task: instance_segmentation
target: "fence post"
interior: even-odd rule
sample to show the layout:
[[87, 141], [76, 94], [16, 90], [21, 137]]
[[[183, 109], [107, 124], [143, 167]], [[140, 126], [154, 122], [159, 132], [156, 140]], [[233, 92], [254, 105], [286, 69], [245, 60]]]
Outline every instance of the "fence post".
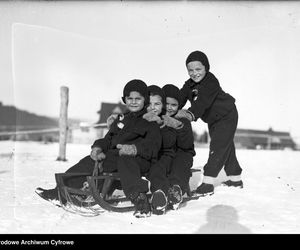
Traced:
[[59, 155], [57, 159], [59, 161], [66, 161], [66, 150], [68, 127], [68, 117], [67, 113], [68, 105], [68, 95], [69, 91], [68, 87], [64, 86], [63, 85], [60, 89], [60, 93], [61, 101], [60, 109], [59, 128]]

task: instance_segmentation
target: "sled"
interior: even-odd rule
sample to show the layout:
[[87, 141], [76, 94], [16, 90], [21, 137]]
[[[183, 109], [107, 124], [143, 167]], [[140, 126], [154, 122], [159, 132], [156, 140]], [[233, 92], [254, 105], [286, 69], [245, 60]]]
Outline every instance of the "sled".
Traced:
[[[119, 181], [120, 179], [118, 172], [112, 173], [107, 173], [102, 171], [92, 175], [89, 173], [56, 173], [55, 178], [57, 183], [59, 198], [61, 204], [64, 208], [69, 207], [67, 209], [68, 211], [73, 210], [73, 212], [79, 212], [80, 208], [84, 208], [89, 209], [92, 211], [97, 204], [98, 206], [98, 211], [102, 210], [116, 212], [125, 212], [134, 211], [134, 207], [131, 203], [129, 199], [124, 196], [111, 196], [109, 193], [113, 181]], [[80, 177], [78, 176], [86, 177], [87, 189], [82, 189], [74, 188], [66, 186], [64, 180], [71, 177]], [[95, 169], [100, 169], [101, 162], [95, 162]], [[100, 189], [98, 184], [100, 180], [103, 180], [103, 184]], [[124, 203], [130, 203], [130, 205], [124, 206]], [[77, 207], [78, 209], [74, 208]]]
[[[134, 206], [126, 196], [113, 196], [110, 194], [113, 181], [121, 181], [118, 172], [107, 173], [102, 170], [101, 162], [96, 162], [93, 174], [87, 173], [56, 173], [55, 176], [57, 184], [60, 203], [64, 208], [70, 212], [77, 213], [84, 215], [96, 215], [103, 211], [120, 212], [120, 213], [125, 212], [134, 211]], [[66, 186], [64, 180], [67, 178], [74, 177], [82, 176], [86, 178], [87, 187], [84, 189], [73, 188]], [[198, 199], [200, 197], [194, 197], [188, 185], [187, 196], [183, 198], [183, 202], [194, 199]], [[191, 169], [191, 174], [202, 171], [200, 169]], [[99, 188], [99, 181], [104, 184]], [[85, 209], [85, 212], [81, 209]]]

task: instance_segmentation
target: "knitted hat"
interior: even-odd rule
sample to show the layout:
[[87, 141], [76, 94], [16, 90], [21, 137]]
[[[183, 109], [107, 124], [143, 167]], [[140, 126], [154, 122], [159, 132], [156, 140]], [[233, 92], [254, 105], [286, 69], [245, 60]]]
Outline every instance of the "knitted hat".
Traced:
[[181, 107], [182, 102], [181, 100], [180, 91], [178, 87], [172, 84], [165, 84], [167, 85], [163, 86], [162, 90], [164, 91], [166, 97], [170, 97], [176, 99], [178, 101], [179, 107], [180, 109]]
[[149, 99], [147, 87], [146, 83], [141, 80], [137, 79], [136, 79], [129, 81], [125, 86], [123, 90], [123, 95], [122, 99], [125, 104], [125, 97], [130, 95], [130, 92], [135, 91], [141, 94], [145, 99], [145, 106], [149, 104]]
[[186, 67], [188, 63], [194, 61], [199, 61], [205, 66], [206, 72], [209, 72], [210, 67], [209, 62], [207, 57], [203, 52], [199, 51], [195, 51], [191, 52], [188, 56], [186, 60]]

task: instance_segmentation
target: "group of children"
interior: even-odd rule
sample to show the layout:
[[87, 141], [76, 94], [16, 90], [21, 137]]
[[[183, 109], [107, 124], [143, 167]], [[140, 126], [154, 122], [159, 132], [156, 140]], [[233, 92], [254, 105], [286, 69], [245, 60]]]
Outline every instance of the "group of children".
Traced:
[[[149, 216], [151, 213], [162, 214], [168, 209], [177, 209], [182, 200], [183, 195], [187, 192], [195, 154], [193, 133], [191, 123], [199, 118], [208, 124], [209, 134], [211, 139], [208, 162], [204, 167], [204, 176], [202, 184], [195, 190], [195, 194], [202, 196], [214, 193], [214, 180], [223, 167], [229, 179], [224, 184], [229, 186], [244, 187], [241, 178], [241, 169], [236, 158], [233, 139], [237, 124], [238, 116], [233, 97], [223, 91], [220, 86], [217, 79], [209, 70], [209, 63], [205, 54], [199, 51], [193, 51], [186, 60], [186, 67], [190, 76], [181, 89], [169, 83], [161, 88], [156, 85], [147, 86], [142, 80], [135, 79], [128, 82], [124, 87], [122, 99], [126, 106], [128, 112], [110, 119], [109, 130], [104, 137], [95, 141], [91, 147], [91, 153], [69, 169], [65, 173], [93, 173], [96, 160], [100, 161], [104, 172], [118, 172], [120, 177], [120, 185], [125, 195], [135, 206], [134, 216], [141, 217]], [[38, 195], [49, 200], [58, 200], [58, 191], [57, 187], [48, 190], [37, 188]], [[81, 176], [67, 179], [67, 185], [76, 188], [82, 188], [85, 178]], [[188, 99], [192, 106], [188, 109], [183, 109]], [[151, 196], [147, 195], [150, 190]]]

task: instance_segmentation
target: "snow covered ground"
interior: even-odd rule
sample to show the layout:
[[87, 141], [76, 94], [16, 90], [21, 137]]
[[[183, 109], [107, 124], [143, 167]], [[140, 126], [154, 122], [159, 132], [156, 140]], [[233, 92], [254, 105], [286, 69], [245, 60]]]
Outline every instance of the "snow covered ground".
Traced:
[[[176, 211], [170, 211], [161, 216], [153, 215], [148, 218], [138, 219], [133, 216], [132, 212], [124, 213], [105, 212], [95, 217], [85, 217], [70, 213], [43, 200], [34, 191], [36, 187], [52, 188], [55, 184], [54, 173], [63, 172], [83, 157], [89, 154], [90, 146], [86, 144], [67, 144], [67, 162], [56, 161], [59, 148], [57, 143], [45, 144], [34, 142], [22, 142], [0, 141], [0, 234], [112, 234], [174, 234], [213, 233], [296, 234], [300, 233], [300, 151], [269, 151], [237, 150], [237, 156], [243, 170], [244, 189], [229, 188], [218, 185], [225, 177], [224, 172], [220, 173], [214, 195], [187, 202], [183, 207]], [[198, 168], [204, 165], [208, 155], [208, 148], [198, 148], [196, 157], [194, 159], [194, 167]], [[201, 181], [201, 173], [195, 173], [190, 182], [193, 190]]]

